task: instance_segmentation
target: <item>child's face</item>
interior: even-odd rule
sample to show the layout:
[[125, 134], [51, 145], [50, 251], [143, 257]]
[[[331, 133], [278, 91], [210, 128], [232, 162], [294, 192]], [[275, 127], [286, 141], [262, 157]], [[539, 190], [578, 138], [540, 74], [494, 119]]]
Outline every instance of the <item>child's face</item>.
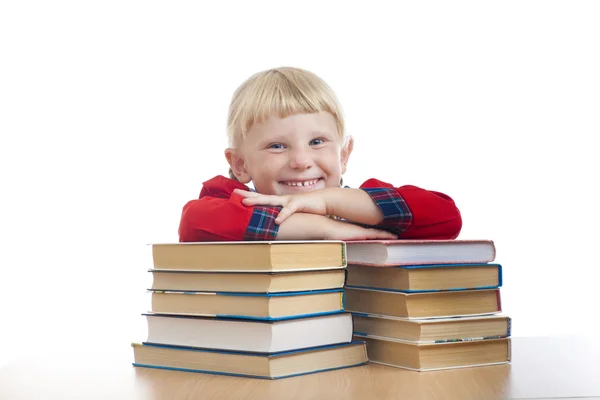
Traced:
[[351, 144], [343, 149], [341, 137], [337, 133], [336, 120], [332, 115], [326, 112], [319, 113], [293, 115], [286, 118], [271, 117], [261, 124], [255, 124], [248, 132], [236, 156], [227, 156], [233, 169], [243, 183], [252, 181], [257, 191], [264, 194], [282, 195], [299, 193], [329, 187], [338, 187], [351, 150]]

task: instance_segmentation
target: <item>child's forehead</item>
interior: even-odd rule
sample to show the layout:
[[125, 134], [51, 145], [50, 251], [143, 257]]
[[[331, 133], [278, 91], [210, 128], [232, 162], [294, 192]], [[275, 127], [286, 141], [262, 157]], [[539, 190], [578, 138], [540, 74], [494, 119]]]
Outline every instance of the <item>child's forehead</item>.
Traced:
[[319, 132], [324, 133], [337, 134], [337, 126], [335, 118], [329, 112], [317, 112], [319, 113], [301, 114], [295, 114], [287, 116], [270, 115], [262, 121], [255, 123], [248, 131], [248, 133], [254, 132], [268, 133], [275, 131], [281, 134], [288, 133], [286, 134], [300, 133]]

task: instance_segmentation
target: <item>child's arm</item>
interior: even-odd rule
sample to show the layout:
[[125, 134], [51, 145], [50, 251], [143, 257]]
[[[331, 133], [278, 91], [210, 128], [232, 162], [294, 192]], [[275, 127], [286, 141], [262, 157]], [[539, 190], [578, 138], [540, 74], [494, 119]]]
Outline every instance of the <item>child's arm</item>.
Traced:
[[204, 183], [200, 198], [187, 202], [183, 208], [179, 228], [179, 242], [214, 241], [269, 240], [279, 240], [362, 239], [392, 239], [398, 237], [385, 231], [347, 224], [320, 215], [300, 213], [295, 214], [280, 224], [274, 223], [277, 216], [282, 207], [254, 206], [245, 206], [242, 202], [243, 197], [233, 192], [237, 189], [249, 189], [240, 183], [223, 177], [216, 177]]
[[277, 240], [356, 240], [379, 239], [397, 239], [396, 235], [386, 231], [373, 228], [368, 228], [353, 224], [332, 219], [321, 215], [305, 213], [294, 213], [281, 223], [277, 236]]
[[215, 241], [270, 240], [325, 240], [329, 239], [342, 240], [387, 239], [397, 239], [396, 235], [386, 231], [337, 221], [321, 215], [304, 213], [294, 213], [279, 225], [274, 222], [280, 207], [244, 206], [228, 199], [206, 198], [191, 201], [186, 204], [183, 211], [179, 229], [180, 242]]
[[398, 234], [400, 239], [455, 239], [459, 234], [462, 228], [462, 219], [461, 214], [452, 198], [443, 193], [427, 190], [411, 185], [406, 185], [399, 187], [395, 187], [388, 183], [374, 179], [370, 179], [361, 185], [360, 189], [368, 192], [385, 215], [382, 221], [376, 227], [382, 229], [388, 229]]
[[457, 237], [462, 227], [461, 215], [453, 200], [445, 194], [408, 185], [396, 188], [387, 183], [372, 179], [364, 183], [360, 189], [338, 188], [328, 188], [295, 195], [274, 196], [241, 191], [237, 193], [247, 198], [243, 202], [247, 205], [283, 206], [276, 222], [281, 223], [296, 212], [312, 213], [323, 215], [334, 215], [355, 223], [388, 230], [398, 234], [400, 238], [427, 239], [452, 239]]
[[[244, 196], [243, 204], [250, 206], [278, 206], [282, 207], [275, 221], [278, 225], [283, 222], [290, 216], [296, 213], [308, 213], [326, 216], [333, 215], [358, 223], [375, 225], [381, 222], [385, 216], [381, 209], [370, 194], [363, 190], [342, 188], [325, 188], [309, 192], [293, 195], [267, 195], [259, 193], [235, 189], [234, 193]], [[386, 200], [379, 196], [379, 200]]]
[[[217, 176], [204, 182], [199, 198], [187, 202], [183, 207], [178, 231], [180, 242], [231, 241], [252, 240], [271, 239], [276, 236], [278, 227], [269, 225], [269, 214], [277, 213], [274, 207], [247, 207], [241, 203], [240, 198], [232, 193], [236, 189], [249, 190], [244, 184], [221, 176]], [[263, 213], [267, 217], [260, 217]]]

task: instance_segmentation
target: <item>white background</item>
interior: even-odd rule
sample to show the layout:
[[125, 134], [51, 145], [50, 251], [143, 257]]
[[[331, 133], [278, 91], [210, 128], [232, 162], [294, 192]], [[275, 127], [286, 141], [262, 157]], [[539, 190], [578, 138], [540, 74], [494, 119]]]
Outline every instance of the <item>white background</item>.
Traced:
[[[345, 183], [356, 187], [368, 177], [440, 191], [452, 196], [462, 212], [464, 226], [460, 238], [494, 239], [504, 271], [503, 310], [512, 317], [514, 336], [532, 336], [589, 334], [598, 313], [598, 170], [596, 137], [600, 131], [600, 3], [589, 1], [418, 2], [256, 1], [242, 2], [122, 1], [3, 2], [0, 8], [0, 114], [2, 186], [1, 216], [0, 365], [40, 344], [82, 343], [99, 332], [120, 345], [144, 339], [145, 327], [140, 313], [147, 309], [151, 242], [176, 241], [181, 206], [199, 194], [202, 182], [218, 174], [227, 175], [225, 123], [230, 94], [252, 73], [285, 64], [309, 69], [323, 77], [336, 91], [344, 107], [348, 130], [356, 140]], [[80, 322], [63, 329], [63, 322], [73, 319]]]

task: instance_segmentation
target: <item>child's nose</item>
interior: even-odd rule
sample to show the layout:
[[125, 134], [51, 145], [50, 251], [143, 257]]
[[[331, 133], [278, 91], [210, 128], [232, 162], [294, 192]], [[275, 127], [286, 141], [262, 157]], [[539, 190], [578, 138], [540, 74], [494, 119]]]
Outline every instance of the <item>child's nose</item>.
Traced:
[[291, 151], [290, 154], [289, 166], [293, 169], [305, 169], [310, 168], [312, 164], [312, 160], [309, 155], [307, 151], [303, 149], [296, 149], [298, 150]]

